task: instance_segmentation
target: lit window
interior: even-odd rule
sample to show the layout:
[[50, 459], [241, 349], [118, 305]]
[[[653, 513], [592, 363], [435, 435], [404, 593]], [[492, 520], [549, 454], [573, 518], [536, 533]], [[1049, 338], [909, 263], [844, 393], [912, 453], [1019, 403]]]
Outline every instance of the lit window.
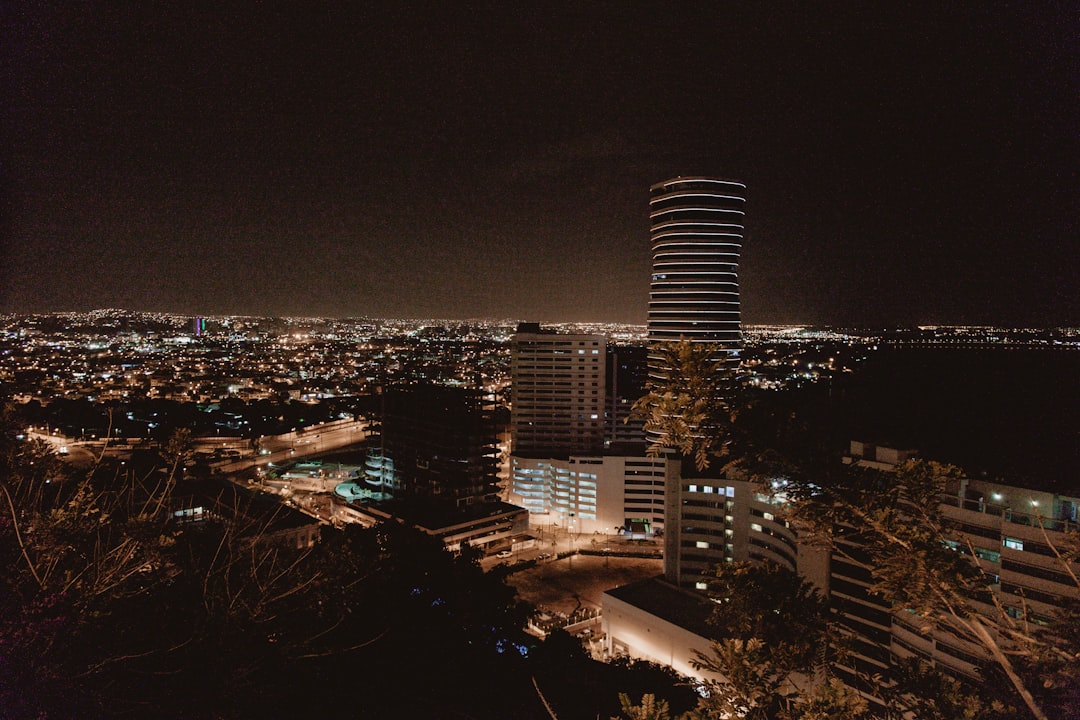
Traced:
[[700, 590], [706, 590], [707, 588], [707, 583], [699, 581], [695, 583], [695, 589]]
[[774, 516], [773, 514], [768, 512], [764, 512], [763, 514], [763, 518], [768, 521], [772, 521], [774, 520]]
[[714, 490], [715, 489], [711, 486], [704, 486], [703, 488], [703, 492], [707, 494], [712, 494]]
[[688, 491], [691, 492], [696, 492], [698, 491], [698, 487], [696, 484], [692, 484], [688, 486]]
[[758, 532], [762, 532], [762, 526], [759, 524], [755, 523], [751, 523], [750, 526], [751, 530], [757, 531]]
[[1008, 548], [1022, 551], [1024, 548], [1023, 541], [1020, 539], [1006, 537], [1003, 540], [1003, 545]]
[[703, 541], [697, 541], [695, 544], [696, 548], [701, 549], [708, 549], [709, 545], [707, 542]]

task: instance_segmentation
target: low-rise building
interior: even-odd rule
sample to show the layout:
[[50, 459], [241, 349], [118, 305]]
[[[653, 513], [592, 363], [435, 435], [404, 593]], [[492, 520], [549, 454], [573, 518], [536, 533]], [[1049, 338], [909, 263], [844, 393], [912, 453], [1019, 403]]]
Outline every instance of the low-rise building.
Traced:
[[395, 522], [406, 523], [442, 540], [450, 551], [457, 552], [466, 544], [490, 554], [505, 549], [525, 547], [529, 526], [528, 512], [522, 508], [500, 502], [477, 503], [458, 507], [444, 503], [437, 503], [414, 500], [389, 500], [381, 502], [364, 502], [347, 504], [342, 512], [349, 520], [370, 526], [383, 522]]

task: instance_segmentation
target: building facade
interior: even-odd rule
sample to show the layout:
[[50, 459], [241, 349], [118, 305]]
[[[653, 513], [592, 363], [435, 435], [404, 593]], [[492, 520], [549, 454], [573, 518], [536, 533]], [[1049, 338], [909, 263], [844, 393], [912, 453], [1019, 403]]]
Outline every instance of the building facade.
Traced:
[[678, 471], [678, 462], [670, 458], [652, 458], [641, 455], [604, 454], [595, 456], [535, 457], [516, 455], [512, 456], [512, 491], [509, 500], [536, 515], [542, 515], [541, 524], [564, 528], [576, 533], [612, 533], [620, 531], [641, 535], [654, 534], [664, 527], [665, 508], [664, 499], [665, 488]]
[[601, 452], [604, 442], [606, 340], [603, 335], [563, 334], [543, 330], [536, 323], [522, 323], [512, 340], [511, 443], [512, 453], [574, 453], [589, 454]]
[[399, 497], [436, 498], [459, 506], [494, 501], [497, 496], [497, 451], [494, 396], [479, 390], [435, 385], [392, 386], [385, 392], [380, 443], [368, 456], [365, 475], [370, 486]]
[[652, 185], [650, 192], [650, 212], [652, 263], [648, 317], [648, 334], [650, 343], [678, 341], [682, 338], [716, 344], [718, 361], [737, 367], [741, 340], [738, 264], [744, 235], [746, 186], [739, 182], [706, 177], [679, 177]]
[[642, 444], [645, 440], [644, 419], [632, 415], [635, 402], [647, 392], [648, 372], [648, 348], [642, 345], [616, 345], [607, 347], [607, 387], [606, 448], [628, 443]]
[[796, 532], [783, 517], [785, 498], [782, 480], [775, 480], [771, 493], [764, 493], [758, 484], [729, 472], [701, 473], [695, 470], [692, 463], [685, 462], [681, 471], [671, 474], [666, 492], [667, 518], [665, 529], [664, 574], [667, 581], [682, 588], [706, 590], [705, 577], [719, 563], [740, 561], [770, 562], [797, 571], [805, 560], [809, 548], [800, 547]]

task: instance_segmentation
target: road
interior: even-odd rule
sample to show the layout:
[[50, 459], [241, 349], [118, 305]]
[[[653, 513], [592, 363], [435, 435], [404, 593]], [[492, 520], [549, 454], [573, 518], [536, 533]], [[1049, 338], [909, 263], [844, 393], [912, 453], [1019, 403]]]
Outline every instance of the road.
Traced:
[[238, 472], [256, 466], [264, 466], [270, 463], [283, 463], [288, 461], [322, 454], [361, 442], [369, 435], [367, 421], [358, 420], [346, 423], [336, 423], [334, 428], [327, 429], [322, 426], [310, 426], [300, 431], [274, 436], [265, 436], [260, 439], [261, 448], [268, 453], [241, 459], [214, 466], [224, 473]]
[[[358, 443], [367, 438], [369, 424], [363, 420], [337, 421], [322, 425], [310, 426], [288, 433], [260, 438], [260, 446], [269, 453], [211, 463], [213, 468], [227, 474], [244, 471], [257, 466], [264, 466], [272, 462], [279, 463], [322, 454]], [[29, 437], [46, 441], [58, 451], [65, 446], [68, 452], [60, 456], [77, 467], [88, 468], [94, 463], [101, 452], [100, 443], [89, 444], [59, 435], [31, 430]], [[215, 437], [211, 445], [217, 447], [221, 439]], [[198, 447], [200, 438], [193, 438], [193, 446]]]

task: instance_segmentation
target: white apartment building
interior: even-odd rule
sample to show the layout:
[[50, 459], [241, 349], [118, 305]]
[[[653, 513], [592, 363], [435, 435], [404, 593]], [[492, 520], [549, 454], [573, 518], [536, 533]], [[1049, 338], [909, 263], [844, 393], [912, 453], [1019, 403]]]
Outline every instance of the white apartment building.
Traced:
[[604, 335], [562, 334], [543, 330], [536, 323], [522, 323], [512, 341], [511, 446], [514, 454], [555, 453], [599, 454], [604, 444], [606, 341]]
[[[1080, 590], [1068, 570], [1080, 575], [1080, 564], [1074, 560], [1067, 567], [1055, 552], [1064, 550], [1068, 533], [1079, 531], [1080, 497], [985, 480], [964, 478], [948, 482], [939, 507], [948, 525], [960, 534], [949, 544], [958, 552], [973, 553], [993, 595], [993, 604], [973, 602], [974, 607], [990, 618], [998, 613], [997, 605], [1014, 618], [1023, 618], [1026, 607], [1029, 627], [1038, 632], [1068, 600], [1080, 597]], [[855, 641], [850, 663], [836, 668], [839, 677], [856, 689], [864, 689], [858, 675], [888, 677], [892, 658], [920, 657], [940, 671], [961, 678], [980, 680], [980, 666], [993, 662], [985, 647], [943, 630], [925, 631], [926, 624], [903, 608], [894, 608], [868, 591], [872, 584], [871, 567], [859, 561], [861, 550], [856, 539], [844, 547], [849, 558], [833, 553], [824, 582], [842, 623], [851, 630]], [[853, 441], [847, 462], [886, 471], [915, 454]]]

